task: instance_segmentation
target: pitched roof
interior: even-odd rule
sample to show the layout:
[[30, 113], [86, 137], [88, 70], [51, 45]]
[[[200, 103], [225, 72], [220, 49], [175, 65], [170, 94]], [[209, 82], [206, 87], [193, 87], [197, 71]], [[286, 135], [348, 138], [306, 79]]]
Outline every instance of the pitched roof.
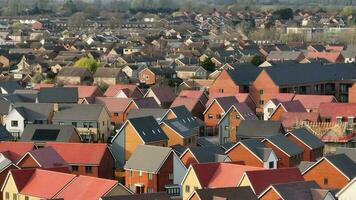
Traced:
[[118, 84], [114, 85], [110, 85], [107, 89], [104, 94], [104, 96], [108, 97], [112, 97], [116, 96], [119, 91], [124, 89], [128, 89], [130, 91], [129, 93], [129, 97], [135, 98], [139, 98], [143, 96], [141, 92], [139, 92], [135, 93], [136, 90], [139, 91], [137, 85], [133, 84]]
[[44, 124], [28, 124], [25, 128], [21, 137], [20, 141], [24, 141], [45, 142], [54, 141], [61, 142], [69, 142], [76, 131], [75, 127], [71, 125], [66, 125]]
[[110, 112], [121, 112], [125, 111], [125, 110], [131, 101], [133, 99], [129, 98], [124, 98], [106, 97], [96, 97], [95, 99], [95, 103], [98, 103], [105, 104], [105, 105], [109, 111]]
[[168, 192], [160, 192], [156, 193], [147, 193], [137, 194], [127, 195], [113, 196], [103, 197], [100, 199], [105, 200], [171, 200], [171, 199], [167, 193]]
[[160, 107], [156, 101], [153, 97], [147, 97], [143, 98], [140, 98], [131, 100], [138, 106], [139, 109], [144, 108], [160, 108]]
[[38, 102], [41, 103], [77, 103], [78, 101], [78, 89], [76, 88], [61, 88], [55, 87], [57, 88], [40, 88], [38, 95]]
[[235, 96], [225, 96], [221, 97], [218, 97], [214, 99], [211, 101], [209, 99], [208, 104], [210, 101], [210, 103], [207, 107], [204, 113], [208, 110], [209, 110], [211, 106], [212, 106], [214, 102], [218, 103], [218, 104], [224, 112], [227, 112], [230, 108], [231, 106], [236, 104], [239, 103]]
[[340, 52], [313, 52], [309, 51], [306, 55], [307, 58], [310, 59], [325, 59], [329, 62], [333, 63], [337, 62], [339, 57], [343, 58], [342, 57], [342, 56]]
[[136, 170], [145, 171], [151, 173], [158, 173], [160, 169], [166, 160], [171, 154], [173, 152], [171, 148], [147, 145], [138, 145], [124, 166], [125, 171], [126, 170]]
[[296, 137], [296, 138], [300, 140], [306, 145], [312, 149], [316, 149], [324, 146], [324, 143], [316, 136], [311, 132], [309, 131], [305, 128], [297, 128], [299, 129], [295, 129], [290, 133], [288, 134], [291, 134]]
[[344, 147], [337, 147], [335, 153], [336, 154], [345, 154], [347, 156], [356, 163], [356, 148]]
[[205, 91], [193, 90], [182, 90], [179, 94], [178, 96], [181, 97], [193, 98], [201, 100], [203, 104], [205, 104], [208, 98], [204, 92]]
[[272, 185], [272, 186], [283, 199], [297, 200], [301, 199], [306, 200], [313, 200], [311, 189], [319, 189], [320, 187], [313, 181], [299, 181], [301, 182], [296, 182], [286, 183], [276, 184]]
[[304, 179], [301, 173], [298, 169], [299, 168], [282, 168], [278, 169], [266, 169], [262, 170], [250, 171], [245, 172], [246, 176], [247, 176], [253, 190], [257, 196], [270, 186], [271, 184], [286, 183], [300, 181], [304, 181]]
[[259, 74], [262, 70], [262, 69], [256, 66], [252, 65], [241, 65], [236, 67], [232, 70], [227, 70], [228, 75], [229, 75], [236, 85], [248, 85], [256, 79]]
[[150, 91], [157, 97], [161, 104], [165, 103], [169, 103], [173, 102], [175, 98], [175, 94], [172, 88], [167, 86], [154, 86], [149, 89], [150, 90], [146, 93], [145, 97], [146, 96], [148, 95]]
[[349, 180], [353, 179], [356, 175], [356, 163], [352, 161], [349, 157], [344, 154], [337, 154], [333, 155], [325, 156], [324, 158], [330, 162], [346, 176]]
[[5, 81], [0, 81], [0, 88], [1, 88], [7, 92], [8, 93], [13, 93], [15, 90], [20, 89], [24, 89], [15, 81], [7, 80]]
[[346, 117], [350, 116], [354, 116], [356, 112], [356, 103], [321, 103], [319, 109], [320, 116], [324, 118], [326, 117], [330, 118], [334, 118], [338, 116], [342, 116]]
[[55, 196], [55, 198], [71, 199], [84, 200], [97, 200], [99, 199], [112, 189], [116, 184], [117, 186], [117, 181], [113, 180], [99, 178], [86, 176], [79, 176], [75, 178], [68, 185]]
[[[188, 121], [183, 120], [179, 118], [175, 118], [177, 119], [166, 120], [160, 123], [164, 123], [165, 124], [172, 129], [178, 134], [184, 138], [187, 137], [197, 135], [196, 127], [195, 124], [191, 123], [188, 123]], [[190, 121], [195, 121], [195, 118], [191, 118], [193, 119], [187, 119]]]
[[177, 96], [173, 102], [172, 101], [171, 107], [182, 106], [182, 105], [186, 107], [189, 111], [192, 111], [195, 107], [196, 105], [200, 103], [203, 106], [201, 107], [205, 107], [203, 103], [201, 103], [200, 99], [196, 98], [181, 96]]
[[289, 157], [292, 157], [299, 154], [303, 153], [303, 149], [298, 146], [288, 139], [285, 135], [281, 134], [277, 134], [277, 135], [270, 136], [265, 139], [266, 140], [267, 140], [276, 146], [282, 151], [286, 153]]
[[296, 100], [297, 101], [292, 100], [294, 101], [281, 102], [279, 106], [282, 106], [286, 111], [287, 112], [306, 112], [306, 110], [303, 105], [302, 105], [300, 101]]
[[89, 120], [96, 121], [98, 120], [101, 113], [105, 107], [105, 105], [101, 104], [60, 104], [59, 107], [59, 111], [54, 113], [53, 118], [54, 122], [56, 119], [57, 121], [64, 120], [71, 120], [75, 121], [80, 120]]
[[307, 109], [318, 109], [321, 103], [330, 103], [336, 101], [334, 96], [330, 95], [304, 95], [296, 94], [293, 99], [294, 100], [299, 100], [303, 106]]
[[218, 155], [225, 155], [224, 152], [224, 150], [219, 146], [199, 146], [195, 147], [190, 147], [188, 148], [189, 150], [197, 160], [200, 163], [215, 162], [220, 161], [216, 159]]
[[303, 173], [317, 162], [305, 161], [301, 161], [298, 166], [298, 170], [299, 169], [301, 173]]
[[158, 121], [160, 121], [166, 113], [168, 109], [156, 108], [142, 108], [140, 109], [131, 109], [129, 112], [127, 117], [128, 119], [135, 118], [150, 116], [152, 116]]
[[84, 85], [65, 85], [64, 88], [77, 88], [78, 92], [78, 97], [81, 98], [91, 97], [95, 95], [95, 93], [99, 90], [98, 86]]
[[15, 103], [14, 106], [15, 109], [25, 120], [29, 121], [42, 120], [47, 120], [50, 116], [53, 110], [53, 105], [48, 103]]
[[207, 188], [199, 189], [195, 190], [195, 192], [199, 197], [199, 199], [206, 200], [211, 200], [216, 198], [214, 197], [220, 197], [233, 200], [257, 200], [256, 196], [253, 192], [250, 187], [227, 187], [225, 188]]
[[18, 164], [22, 162], [20, 161], [25, 158], [26, 155], [28, 155], [32, 157], [39, 165], [39, 167], [44, 168], [51, 168], [64, 167], [68, 167], [68, 166], [64, 159], [51, 147], [43, 147], [45, 148], [36, 149], [32, 150], [25, 154], [22, 158], [18, 163]]
[[96, 165], [96, 166], [100, 165], [101, 160], [102, 160], [105, 153], [108, 149], [107, 144], [82, 143], [65, 143], [53, 142], [49, 142], [44, 146], [48, 147], [52, 147], [68, 164], [75, 164], [92, 165]]
[[17, 162], [26, 152], [31, 151], [34, 147], [34, 143], [32, 142], [9, 142], [1, 141], [0, 144], [0, 152], [3, 153], [6, 158], [10, 159], [13, 163], [17, 163]]
[[305, 121], [314, 122], [318, 122], [319, 120], [319, 113], [315, 112], [286, 112], [281, 115], [280, 120], [281, 120], [284, 127], [287, 128], [294, 128], [296, 125], [296, 123]]
[[135, 129], [144, 142], [149, 143], [149, 142], [167, 140], [168, 138], [160, 127], [156, 120], [151, 116], [145, 116], [147, 117], [132, 118], [127, 120], [132, 124], [132, 125]]
[[266, 148], [263, 143], [256, 139], [247, 139], [239, 141], [236, 145], [235, 145], [225, 152], [228, 152], [236, 146], [240, 144], [244, 145], [247, 148], [256, 156], [261, 160], [263, 161], [267, 161], [268, 160], [270, 155], [273, 150], [270, 148]]
[[266, 137], [277, 134], [281, 133], [281, 127], [282, 125], [280, 121], [273, 121], [253, 120], [242, 120], [239, 126], [237, 131], [237, 135], [238, 137], [249, 138], [257, 138]]

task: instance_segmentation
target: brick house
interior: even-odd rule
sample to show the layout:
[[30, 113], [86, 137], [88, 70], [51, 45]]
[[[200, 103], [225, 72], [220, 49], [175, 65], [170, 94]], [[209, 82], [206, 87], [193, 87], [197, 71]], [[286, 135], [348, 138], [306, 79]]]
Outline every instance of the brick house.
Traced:
[[176, 77], [176, 73], [173, 69], [166, 67], [167, 68], [153, 67], [148, 67], [150, 68], [145, 68], [140, 71], [139, 70], [138, 77], [139, 81], [147, 85], [153, 85], [165, 79], [175, 78]]
[[262, 142], [266, 147], [274, 149], [273, 150], [278, 158], [278, 168], [289, 167], [293, 167], [298, 165], [302, 159], [303, 151], [303, 149], [298, 146], [291, 141], [285, 136], [281, 134], [277, 134], [266, 138]]
[[305, 128], [300, 128], [287, 133], [286, 135], [288, 138], [290, 140], [301, 148], [303, 149], [303, 161], [310, 161], [315, 162], [319, 157], [320, 159], [323, 155], [324, 147], [324, 143], [316, 136]]
[[242, 140], [237, 143], [225, 152], [225, 153], [231, 160], [232, 161], [238, 161], [242, 162], [246, 165], [258, 167], [271, 168], [277, 168], [278, 159], [272, 148], [265, 147], [263, 143], [262, 144], [259, 140], [253, 139], [245, 139], [247, 140]]
[[186, 167], [188, 167], [192, 164], [197, 163], [218, 162], [232, 161], [225, 155], [224, 149], [222, 147], [218, 146], [198, 146], [196, 147], [190, 147], [185, 150], [180, 156], [180, 158], [183, 163]]
[[356, 164], [348, 157], [344, 154], [338, 154], [334, 155], [326, 156], [321, 159], [315, 163], [303, 172], [303, 176], [305, 180], [315, 181], [321, 188], [330, 188], [341, 189], [349, 183], [356, 175]]
[[109, 97], [126, 98], [141, 98], [143, 97], [143, 93], [142, 92], [138, 87], [137, 85], [133, 84], [117, 84], [113, 85], [110, 85], [107, 89], [104, 94], [105, 97]]
[[[112, 179], [114, 175], [114, 158], [108, 148], [107, 144], [82, 143], [68, 143], [50, 142], [45, 145], [47, 147], [52, 147], [64, 160], [71, 168], [71, 173], [73, 174], [90, 176], [102, 178]], [[84, 156], [86, 155], [92, 155], [90, 156]]]
[[[125, 172], [125, 186], [129, 188], [136, 193], [149, 193], [166, 191], [174, 196], [180, 196], [180, 184], [187, 169], [186, 168], [171, 148], [166, 147], [162, 147], [147, 145], [138, 145], [130, 158], [124, 166]], [[171, 188], [173, 184], [176, 184], [179, 190], [175, 191]]]
[[96, 98], [95, 99], [95, 103], [99, 103], [104, 104], [107, 108], [111, 118], [111, 124], [117, 124], [122, 123], [124, 122], [126, 118], [124, 110], [129, 106], [129, 103], [133, 100], [130, 98], [125, 98], [105, 97], [98, 97]]
[[131, 110], [138, 109], [151, 109], [160, 108], [156, 101], [153, 97], [144, 97], [146, 98], [131, 99], [130, 101], [123, 112], [123, 119], [124, 121], [127, 120], [128, 115]]
[[275, 112], [272, 112], [270, 116], [270, 120], [277, 121], [281, 119], [281, 117], [284, 113], [291, 112], [307, 112], [303, 105], [302, 105], [300, 101], [296, 101], [280, 102], [274, 111]]

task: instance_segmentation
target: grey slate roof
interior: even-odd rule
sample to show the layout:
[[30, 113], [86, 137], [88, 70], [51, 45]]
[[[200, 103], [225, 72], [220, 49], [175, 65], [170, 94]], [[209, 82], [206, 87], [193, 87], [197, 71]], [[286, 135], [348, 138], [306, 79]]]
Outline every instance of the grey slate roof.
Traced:
[[356, 148], [341, 147], [337, 147], [335, 153], [336, 154], [344, 154], [346, 155], [352, 160], [356, 163]]
[[309, 131], [307, 129], [303, 128], [297, 128], [299, 129], [295, 129], [290, 133], [292, 134], [308, 146], [313, 149], [316, 149], [324, 146], [324, 144], [319, 138]]
[[247, 139], [245, 140], [241, 140], [240, 143], [247, 147], [247, 148], [263, 161], [267, 161], [269, 157], [270, 153], [271, 155], [272, 149], [270, 148], [266, 148], [263, 143], [256, 139]]
[[[192, 136], [197, 135], [197, 132], [195, 128], [194, 124], [190, 123], [184, 123], [189, 121], [182, 120], [178, 118], [177, 119], [165, 120], [166, 121], [162, 122], [171, 128], [177, 133], [183, 137], [184, 138]], [[194, 117], [193, 119], [190, 119], [195, 121]]]
[[9, 166], [12, 162], [11, 160], [7, 158], [1, 153], [0, 154], [0, 171], [2, 171]]
[[297, 101], [291, 101], [281, 102], [280, 104], [285, 108], [287, 112], [306, 112], [306, 110], [303, 105], [299, 100], [295, 100]]
[[299, 171], [302, 173], [303, 173], [313, 165], [315, 164], [315, 162], [307, 161], [301, 161], [299, 165], [298, 166]]
[[281, 133], [284, 133], [281, 130], [282, 123], [279, 121], [273, 121], [253, 120], [242, 120], [238, 128], [237, 132], [237, 136], [243, 138], [263, 138], [267, 137]]
[[253, 65], [247, 64], [249, 65], [243, 65], [237, 66], [233, 69], [235, 70], [227, 70], [227, 72], [236, 85], [248, 85], [256, 79], [256, 78], [262, 70], [262, 69]]
[[267, 57], [267, 60], [297, 60], [301, 53], [300, 51], [271, 51]]
[[0, 98], [0, 114], [5, 115], [3, 114], [7, 115], [8, 114], [10, 110], [10, 106], [11, 102], [3, 98]]
[[148, 117], [133, 118], [128, 120], [134, 127], [142, 139], [147, 143], [157, 141], [167, 140], [168, 138], [160, 127], [156, 120], [151, 116], [146, 116]]
[[283, 151], [289, 155], [289, 157], [290, 157], [303, 153], [303, 149], [288, 139], [285, 135], [281, 134], [277, 134], [266, 138], [266, 140], [270, 141], [270, 142], [278, 147]]
[[53, 120], [54, 121], [97, 121], [103, 109], [105, 109], [105, 105], [99, 104], [60, 104], [59, 107], [59, 111], [54, 113]]
[[11, 92], [12, 94], [15, 90], [20, 89], [24, 89], [15, 81], [11, 81], [7, 80], [9, 81], [0, 81], [0, 88], [1, 88], [6, 91], [6, 92], [10, 94]]
[[133, 99], [133, 100], [137, 106], [141, 109], [142, 108], [160, 108], [160, 107], [157, 103], [153, 97], [147, 97], [143, 98]]
[[300, 182], [295, 182], [280, 184], [274, 184], [273, 186], [276, 191], [280, 194], [283, 199], [294, 200], [301, 200], [299, 199], [308, 200], [313, 200], [311, 189], [319, 189], [320, 187], [313, 181], [302, 181]]
[[169, 109], [153, 108], [145, 108], [141, 109], [133, 109], [129, 111], [128, 115], [128, 119], [141, 117], [152, 116], [158, 121], [160, 121], [167, 111]]
[[12, 135], [8, 131], [1, 123], [0, 126], [0, 141], [10, 141], [14, 139]]
[[223, 149], [219, 146], [207, 146], [203, 147], [191, 147], [189, 148], [192, 153], [199, 163], [213, 162], [217, 162], [218, 155], [225, 155], [225, 153]]
[[299, 64], [289, 64], [287, 65], [282, 63], [277, 65], [272, 66], [265, 69], [274, 82], [276, 84], [280, 86], [292, 85], [297, 84], [302, 84], [327, 81], [342, 80], [356, 80], [356, 64], [352, 63], [348, 64], [344, 63], [333, 64], [329, 64], [323, 65], [319, 63]]
[[73, 88], [69, 87], [64, 87], [66, 88], [41, 88], [38, 95], [38, 102], [43, 103], [77, 103], [78, 101], [78, 89], [74, 87]]
[[239, 103], [237, 99], [235, 98], [237, 97], [232, 96], [228, 96], [226, 97], [221, 97], [215, 98], [215, 99], [222, 108], [225, 111], [223, 112], [227, 112], [232, 105], [235, 105]]
[[126, 170], [139, 170], [148, 172], [153, 173], [157, 173], [165, 160], [172, 153], [172, 149], [167, 147], [163, 147], [147, 145], [138, 145], [135, 150], [132, 154], [131, 156], [124, 166], [125, 171]]
[[28, 121], [42, 120], [46, 120], [50, 117], [49, 116], [53, 110], [53, 105], [48, 103], [16, 103], [15, 102], [14, 107], [20, 114], [24, 119]]
[[222, 197], [230, 200], [257, 200], [257, 197], [252, 190], [251, 187], [232, 187], [228, 188], [211, 188], [197, 189], [196, 192], [202, 200], [211, 200], [215, 198], [213, 197]]
[[175, 144], [177, 145], [170, 146], [179, 157], [183, 152], [184, 154], [184, 151], [188, 148], [180, 144]]
[[344, 154], [337, 154], [335, 155], [325, 156], [325, 160], [326, 159], [329, 161], [351, 180], [352, 179], [356, 176], [356, 163], [349, 158], [349, 157]]
[[[21, 137], [20, 141], [25, 141], [44, 142], [48, 142], [52, 141], [61, 142], [70, 142], [70, 140], [74, 132], [76, 132], [75, 127], [71, 125], [64, 125], [46, 124], [28, 124], [25, 128]], [[57, 137], [53, 140], [37, 140], [32, 138], [37, 130], [47, 131], [48, 130], [52, 131], [53, 130], [57, 130], [59, 131]]]

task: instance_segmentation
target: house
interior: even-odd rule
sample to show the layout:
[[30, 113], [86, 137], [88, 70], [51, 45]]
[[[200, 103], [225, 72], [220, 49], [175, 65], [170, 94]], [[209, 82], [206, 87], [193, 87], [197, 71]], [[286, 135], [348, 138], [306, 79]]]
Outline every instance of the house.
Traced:
[[229, 162], [230, 160], [225, 154], [224, 149], [220, 146], [214, 146], [210, 145], [212, 146], [205, 146], [189, 147], [187, 148], [181, 153], [180, 158], [181, 160], [187, 168], [192, 164], [199, 163], [220, 162]]
[[204, 114], [204, 121], [208, 130], [206, 131], [209, 131], [213, 133], [216, 131], [217, 133], [218, 124], [221, 119], [224, 115], [230, 108], [233, 105], [238, 104], [238, 100], [233, 96], [229, 96], [227, 97], [219, 97], [214, 99], [207, 107], [203, 114]]
[[24, 155], [29, 151], [33, 150], [34, 148], [34, 143], [32, 142], [9, 142], [1, 141], [0, 144], [0, 153], [8, 159], [14, 164], [18, 162], [21, 158]]
[[[80, 143], [68, 143], [52, 142], [48, 142], [44, 147], [52, 147], [64, 160], [70, 167], [70, 170], [72, 174], [91, 176], [95, 177], [112, 179], [114, 174], [114, 158], [106, 144]], [[84, 155], [92, 155], [90, 156], [82, 156]]]
[[51, 123], [52, 117], [54, 110], [53, 105], [48, 103], [14, 103], [12, 110], [8, 114], [4, 120], [6, 128], [13, 136], [13, 137], [17, 139], [21, 138], [23, 131], [27, 124], [46, 124]]
[[254, 193], [254, 194], [258, 196], [270, 186], [270, 185], [275, 184], [286, 183], [304, 181], [304, 179], [301, 173], [298, 169], [299, 168], [284, 168], [280, 169], [268, 169], [252, 171], [246, 171], [242, 177], [238, 184], [238, 187], [250, 187]]
[[171, 196], [180, 196], [180, 185], [183, 178], [186, 172], [186, 168], [179, 158], [171, 148], [147, 145], [138, 145], [134, 152], [124, 166], [125, 172], [125, 185], [129, 188], [136, 193], [149, 193], [166, 191]]
[[267, 137], [278, 134], [284, 134], [285, 132], [281, 122], [277, 121], [273, 121], [253, 120], [242, 120], [237, 130], [237, 139], [239, 140], [255, 138], [253, 139], [259, 139], [261, 140]]
[[228, 187], [226, 188], [204, 188], [195, 190], [188, 199], [189, 200], [212, 199], [219, 199], [246, 200], [257, 200], [257, 197], [249, 187]]
[[321, 188], [330, 188], [341, 189], [347, 185], [356, 175], [356, 164], [348, 157], [344, 154], [337, 154], [333, 155], [325, 156], [319, 160], [303, 172], [303, 176], [305, 180], [315, 181]]
[[36, 168], [47, 169], [51, 170], [59, 168], [65, 172], [66, 170], [69, 174], [70, 170], [69, 167], [64, 159], [51, 147], [43, 147], [45, 148], [36, 149], [29, 151], [24, 155], [22, 157], [16, 164], [19, 168], [23, 169], [30, 168]]
[[183, 200], [189, 199], [189, 198], [195, 190], [206, 188], [221, 188], [236, 187], [244, 172], [249, 171], [256, 170], [260, 170], [261, 168], [244, 165], [241, 165], [237, 163], [228, 163], [212, 162], [214, 163], [193, 164], [189, 167], [185, 176], [182, 182], [182, 194]]
[[124, 112], [125, 110], [128, 106], [132, 99], [130, 98], [125, 98], [107, 97], [96, 97], [95, 99], [95, 103], [102, 104], [104, 104], [110, 113], [111, 120], [111, 124], [113, 125], [123, 123], [125, 120], [126, 119], [124, 115], [125, 114]]
[[336, 193], [335, 197], [339, 200], [348, 200], [354, 198], [356, 194], [355, 188], [356, 186], [356, 177], [351, 180], [353, 181], [351, 181], [339, 191]]
[[246, 103], [239, 103], [232, 105], [229, 109], [220, 120], [219, 123], [219, 143], [222, 144], [229, 142], [237, 142], [237, 137], [236, 133], [240, 123], [243, 120], [258, 120], [258, 119], [252, 110], [248, 107]]
[[313, 59], [324, 59], [331, 63], [343, 63], [345, 62], [345, 58], [343, 56], [340, 52], [310, 52], [310, 51], [306, 54], [306, 58], [310, 60]]
[[290, 200], [295, 199], [316, 200], [316, 199], [321, 200], [335, 200], [335, 199], [330, 191], [322, 189], [313, 181], [298, 181], [300, 182], [283, 183], [277, 184], [273, 184], [266, 189], [259, 197], [259, 200], [274, 200], [283, 199]]
[[313, 123], [318, 124], [318, 122], [321, 122], [320, 116], [318, 112], [286, 112], [281, 115], [280, 119], [285, 130], [292, 130], [295, 128], [296, 128], [302, 124], [307, 123]]
[[89, 70], [85, 68], [81, 67], [63, 67], [58, 73], [56, 77], [56, 82], [60, 84], [69, 85], [82, 85], [89, 84], [92, 82], [93, 78], [93, 76]]
[[273, 150], [272, 148], [265, 147], [264, 144], [256, 139], [245, 139], [247, 140], [242, 140], [233, 145], [232, 147], [228, 149], [225, 153], [231, 160], [232, 161], [237, 161], [241, 162], [246, 165], [251, 166], [265, 168], [269, 169], [273, 169], [277, 168], [278, 160], [278, 158], [276, 154]]
[[47, 142], [64, 142], [79, 143], [81, 142], [81, 138], [79, 134], [79, 133], [74, 126], [70, 125], [64, 125], [44, 124], [30, 124], [25, 127], [24, 132], [22, 136], [19, 141], [26, 142], [34, 142], [35, 146], [39, 148], [44, 146]]
[[137, 85], [131, 84], [116, 84], [114, 85], [110, 85], [103, 95], [106, 97], [110, 97], [127, 98], [142, 98], [143, 96], [143, 94]]
[[110, 116], [109, 112], [103, 104], [60, 104], [55, 108], [55, 112], [52, 120], [53, 124], [62, 125], [73, 125], [77, 129], [80, 134], [81, 138], [86, 141], [106, 141], [111, 133], [111, 123]]
[[199, 66], [179, 66], [175, 68], [176, 74], [177, 72], [177, 77], [183, 79], [189, 79], [193, 78], [204, 79], [207, 77], [207, 72], [203, 67]]
[[270, 116], [270, 120], [277, 121], [281, 119], [281, 115], [288, 112], [306, 112], [306, 110], [303, 105], [302, 105], [300, 101], [296, 100], [294, 102], [294, 100], [292, 101], [284, 102], [280, 102], [279, 104], [276, 108], [271, 114]]
[[355, 124], [356, 115], [355, 117], [356, 109], [356, 103], [321, 103], [320, 106], [319, 111], [321, 119], [324, 122], [342, 123], [344, 122], [353, 124], [354, 122]]
[[158, 193], [147, 193], [128, 195], [123, 195], [104, 197], [100, 198], [100, 200], [172, 200], [166, 192], [160, 192]]
[[108, 85], [106, 86], [114, 85], [120, 83], [125, 83], [125, 84], [130, 82], [130, 78], [127, 76], [125, 72], [118, 68], [108, 68], [102, 67], [97, 69], [93, 77], [94, 78], [94, 82], [92, 82], [96, 85]]
[[162, 121], [160, 124], [161, 129], [162, 129], [168, 138], [168, 146], [179, 144], [186, 146], [195, 146], [197, 141], [197, 139], [199, 132], [199, 127], [195, 127], [194, 124], [193, 124], [188, 121], [193, 121], [197, 120], [195, 118], [187, 119], [182, 119], [176, 118], [178, 119], [173, 119]]
[[72, 181], [74, 180], [76, 176], [71, 174], [45, 170], [41, 169], [18, 169], [14, 170], [10, 170], [1, 189], [3, 195], [3, 199], [21, 199], [53, 199], [57, 193], [61, 191], [65, 187]]
[[261, 141], [267, 147], [273, 149], [278, 158], [278, 168], [289, 167], [294, 167], [298, 165], [302, 159], [303, 153], [303, 149], [288, 139], [285, 135], [279, 134], [271, 136], [270, 136]]
[[[202, 119], [204, 118], [202, 113], [206, 110], [205, 105], [200, 99], [201, 98], [182, 96], [177, 96], [174, 100], [171, 105], [171, 107], [184, 106], [192, 113], [192, 115], [200, 119]], [[202, 91], [198, 91], [196, 92], [200, 92]]]
[[263, 120], [269, 120], [271, 116], [272, 112], [273, 114], [274, 112], [277, 107], [281, 102], [277, 99], [273, 98], [269, 100], [263, 105]]
[[[0, 184], [3, 185], [9, 171], [15, 169], [19, 169], [19, 167], [8, 158], [4, 155], [6, 155], [6, 153], [0, 153]], [[1, 195], [0, 199], [4, 199], [2, 197], [2, 193], [1, 191]]]
[[164, 133], [155, 119], [151, 115], [146, 117], [127, 119], [126, 121], [116, 133], [114, 137], [112, 138], [111, 143], [111, 149], [115, 157], [117, 167], [123, 167], [124, 163], [128, 160], [139, 144], [143, 144], [159, 146], [167, 146], [168, 141], [168, 137]]
[[77, 88], [78, 92], [78, 104], [87, 103], [85, 104], [91, 103], [96, 96], [102, 96], [102, 92], [98, 86], [80, 85], [65, 85], [64, 88]]
[[160, 109], [160, 107], [157, 103], [155, 99], [152, 97], [148, 97], [146, 98], [132, 99], [126, 107], [124, 111], [124, 120], [126, 120], [129, 114], [132, 110], [150, 109]]
[[188, 80], [184, 80], [179, 86], [179, 90], [193, 90], [204, 91], [208, 91], [211, 85], [213, 84], [214, 80], [210, 79], [190, 79]]
[[290, 61], [301, 62], [306, 58], [302, 52], [296, 51], [270, 51], [267, 57], [266, 58], [267, 61], [278, 62]]
[[173, 89], [168, 86], [154, 86], [150, 88], [144, 96], [145, 98], [149, 97], [153, 97], [156, 101], [159, 106], [163, 108], [169, 108], [175, 98], [175, 95]]
[[10, 94], [14, 92], [14, 91], [19, 89], [23, 89], [16, 81], [8, 80], [6, 81], [0, 81], [0, 88], [1, 94]]
[[249, 107], [249, 108], [255, 112], [256, 108], [256, 105], [254, 101], [248, 93], [241, 93], [230, 95], [232, 94], [223, 93], [219, 93], [217, 94], [208, 96], [210, 97], [206, 105], [209, 105], [215, 98], [222, 97], [234, 96], [238, 101], [240, 103], [246, 103]]
[[149, 68], [145, 68], [138, 72], [138, 78], [141, 84], [142, 83], [143, 83], [147, 85], [153, 85], [157, 83], [157, 82], [161, 82], [162, 80], [167, 79], [176, 78], [176, 72], [172, 69], [168, 67], [163, 68], [157, 67], [147, 67]]
[[[209, 99], [205, 92], [204, 91], [192, 90], [181, 90], [179, 94], [178, 93], [178, 97], [179, 97], [196, 98], [200, 100], [202, 103], [203, 104], [205, 105]], [[188, 106], [187, 108], [189, 109]]]
[[58, 88], [60, 87], [40, 87], [38, 95], [37, 102], [42, 103], [78, 103], [79, 99], [79, 97], [78, 88], [70, 87]]
[[303, 149], [303, 156], [302, 160], [305, 161], [310, 161], [314, 162], [316, 161], [323, 156], [324, 147], [324, 143], [316, 136], [305, 128], [299, 128], [287, 133], [286, 135], [288, 138], [290, 140], [301, 148]]

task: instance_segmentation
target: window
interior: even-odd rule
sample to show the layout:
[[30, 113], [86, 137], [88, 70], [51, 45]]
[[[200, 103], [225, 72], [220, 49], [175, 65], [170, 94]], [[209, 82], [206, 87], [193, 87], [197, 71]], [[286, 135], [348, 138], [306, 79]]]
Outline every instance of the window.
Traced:
[[262, 95], [263, 95], [264, 91], [263, 90], [259, 90], [259, 94]]
[[227, 130], [229, 129], [229, 126], [225, 126], [224, 129]]
[[87, 122], [83, 122], [83, 126], [84, 128], [88, 128], [88, 123]]
[[153, 179], [153, 174], [152, 173], [148, 173], [148, 179], [151, 180]]
[[262, 100], [260, 100], [260, 105], [264, 105], [264, 101]]
[[147, 189], [147, 193], [153, 193], [153, 188], [149, 187]]
[[328, 185], [328, 178], [324, 177], [324, 185]]
[[217, 119], [220, 119], [221, 117], [220, 113], [219, 115], [218, 113], [216, 116]]
[[88, 173], [92, 173], [92, 166], [85, 166], [85, 172]]
[[130, 177], [133, 177], [133, 173], [134, 175], [133, 171], [130, 171]]
[[139, 171], [139, 175], [141, 178], [142, 174], [142, 171]]
[[214, 117], [210, 114], [208, 114], [208, 119], [212, 119]]
[[89, 128], [93, 128], [94, 127], [94, 123], [93, 122], [89, 122]]
[[27, 196], [25, 196], [25, 200], [29, 200], [29, 197]]
[[274, 168], [274, 162], [272, 161], [270, 162], [269, 163], [269, 168], [272, 169]]
[[77, 127], [77, 122], [72, 122], [72, 125], [75, 127]]
[[18, 121], [11, 121], [11, 126], [14, 127], [18, 127]]
[[169, 180], [173, 180], [173, 173], [169, 173]]
[[343, 117], [336, 117], [337, 121], [337, 123], [342, 123], [343, 119]]
[[72, 168], [72, 172], [78, 172], [78, 166], [77, 165], [73, 165]]
[[224, 89], [219, 89], [219, 93], [224, 93]]
[[10, 195], [7, 191], [5, 194], [5, 200], [9, 200], [10, 199]]
[[190, 187], [191, 186], [187, 185], [185, 187], [185, 192], [188, 193], [190, 192]]
[[57, 124], [61, 125], [64, 125], [64, 122], [60, 122]]
[[119, 114], [120, 113], [114, 112], [114, 116], [116, 116], [116, 118]]
[[192, 142], [191, 138], [188, 138], [188, 144], [191, 144]]
[[13, 194], [13, 200], [17, 200], [17, 194]]
[[271, 114], [272, 113], [274, 109], [272, 108], [268, 108], [268, 113]]

